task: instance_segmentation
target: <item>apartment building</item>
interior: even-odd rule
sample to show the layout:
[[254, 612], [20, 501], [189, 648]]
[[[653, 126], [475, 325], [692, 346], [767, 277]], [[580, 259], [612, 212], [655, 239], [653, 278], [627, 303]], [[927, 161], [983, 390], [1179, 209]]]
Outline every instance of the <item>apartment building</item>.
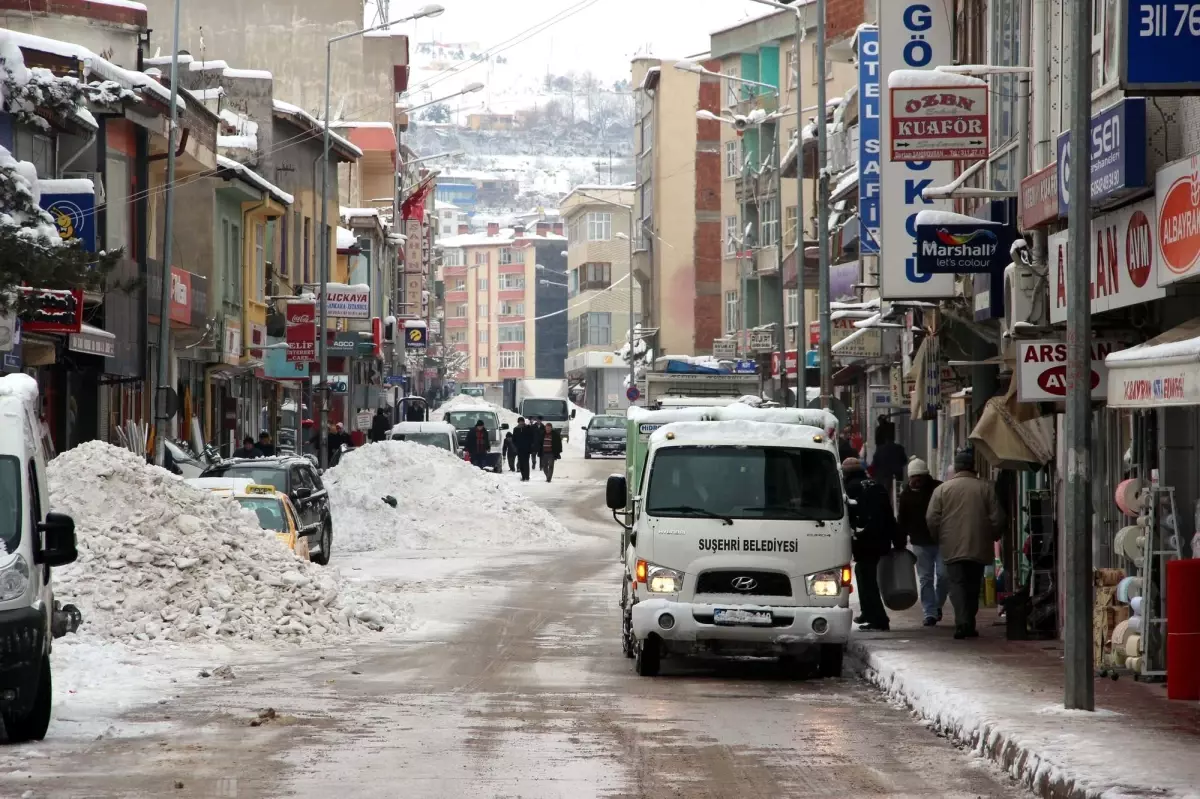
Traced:
[[452, 203], [439, 200], [435, 202], [435, 212], [438, 235], [442, 237], [455, 236], [469, 231], [469, 216], [460, 207]]
[[[551, 345], [545, 338], [545, 323], [560, 315], [561, 307], [539, 308], [539, 279], [552, 268], [538, 263], [554, 248], [561, 250], [566, 243], [565, 237], [546, 224], [529, 231], [522, 226], [501, 229], [498, 223], [490, 223], [484, 233], [449, 236], [441, 239], [445, 313], [444, 326], [446, 344], [469, 355], [469, 367], [459, 379], [474, 383], [496, 383], [508, 378], [552, 376], [538, 373], [539, 347]], [[565, 287], [558, 294], [561, 298], [557, 305], [565, 305]]]
[[697, 110], [719, 111], [719, 81], [674, 68], [675, 61], [639, 57], [631, 63], [637, 113], [634, 134], [636, 162], [634, 275], [643, 294], [642, 313], [648, 343], [658, 354], [711, 354], [713, 340], [722, 336], [721, 299], [721, 232], [719, 123], [697, 119]]
[[[817, 99], [816, 22], [815, 5], [805, 10], [809, 32], [797, 58], [795, 46], [795, 15], [788, 11], [744, 22], [710, 34], [712, 71], [720, 72], [720, 106], [723, 116], [748, 115], [760, 110], [770, 120], [739, 133], [732, 124], [716, 123], [720, 134], [721, 177], [720, 188], [722, 261], [721, 276], [722, 328], [726, 336], [737, 341], [740, 353], [749, 347], [746, 330], [771, 324], [776, 337], [782, 306], [780, 290], [786, 291], [787, 348], [795, 349], [798, 334], [794, 324], [798, 315], [795, 267], [797, 244], [801, 230], [808, 246], [816, 247], [816, 184], [811, 166], [805, 170], [803, 212], [801, 224], [794, 167], [791, 178], [780, 179], [777, 173], [796, 140], [797, 131], [815, 120]], [[838, 100], [858, 81], [853, 64], [829, 60], [826, 86], [827, 102]], [[805, 273], [806, 298], [814, 309], [817, 278], [814, 256]], [[815, 126], [810, 126], [802, 146], [809, 163], [815, 158]], [[799, 78], [802, 114], [797, 126], [796, 93]], [[774, 89], [743, 82], [766, 84]]]

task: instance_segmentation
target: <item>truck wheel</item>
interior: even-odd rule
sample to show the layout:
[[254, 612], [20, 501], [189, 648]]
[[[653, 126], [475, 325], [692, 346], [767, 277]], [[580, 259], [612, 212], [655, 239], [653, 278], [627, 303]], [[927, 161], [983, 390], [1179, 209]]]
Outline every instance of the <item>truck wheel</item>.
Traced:
[[648, 677], [653, 677], [659, 674], [661, 654], [660, 647], [660, 640], [655, 636], [651, 635], [637, 644], [635, 656], [635, 671], [639, 676]]
[[823, 678], [836, 678], [842, 676], [843, 668], [843, 658], [845, 649], [843, 645], [832, 644], [820, 645], [818, 668], [818, 675]]
[[622, 615], [621, 638], [623, 655], [627, 658], [633, 658], [635, 653], [635, 647], [632, 629], [632, 618], [631, 607], [628, 603], [628, 581], [623, 579], [622, 584], [622, 596], [621, 601]]
[[310, 558], [312, 562], [322, 566], [328, 565], [331, 556], [332, 540], [332, 526], [329, 520], [323, 526], [320, 543], [320, 553]]
[[8, 743], [12, 744], [43, 740], [48, 729], [51, 714], [52, 677], [49, 656], [44, 654], [37, 681], [35, 699], [28, 713], [22, 716], [5, 714], [3, 720]]

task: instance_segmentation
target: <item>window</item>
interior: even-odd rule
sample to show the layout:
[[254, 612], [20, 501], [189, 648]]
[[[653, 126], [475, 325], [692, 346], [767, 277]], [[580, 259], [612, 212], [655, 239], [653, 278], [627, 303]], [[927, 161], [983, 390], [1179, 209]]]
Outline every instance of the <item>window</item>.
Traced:
[[[23, 493], [22, 488], [20, 460], [14, 456], [0, 456], [0, 545], [7, 551], [16, 552], [22, 533], [21, 510]], [[31, 469], [30, 486], [37, 486]], [[33, 519], [35, 524], [41, 519]], [[30, 461], [31, 468], [34, 462]]]
[[760, 242], [762, 246], [772, 246], [777, 243], [779, 223], [778, 214], [778, 197], [773, 197], [764, 201], [760, 206]]
[[587, 237], [589, 241], [609, 241], [612, 237], [612, 217], [611, 213], [605, 212], [589, 212], [587, 216], [588, 233]]
[[524, 369], [525, 354], [524, 351], [504, 351], [500, 353], [500, 369]]
[[611, 263], [586, 263], [579, 267], [578, 291], [583, 291], [607, 289], [611, 284]]
[[499, 326], [499, 341], [503, 343], [525, 342], [525, 324], [507, 324]]
[[489, 336], [489, 330], [486, 328], [480, 328], [478, 331], [478, 343], [483, 344], [487, 344]]
[[581, 240], [581, 219], [578, 217], [568, 222], [568, 246], [579, 243]]
[[465, 279], [459, 278], [454, 281], [453, 291], [466, 291]]
[[308, 217], [304, 217], [303, 226], [303, 282], [307, 284], [313, 283], [312, 262], [312, 220]]
[[488, 278], [483, 277], [477, 279], [477, 291], [483, 292], [488, 290]]
[[640, 153], [646, 153], [652, 150], [654, 130], [653, 123], [653, 115], [648, 115], [643, 117], [640, 131], [641, 137], [641, 142]]
[[1116, 81], [1118, 64], [1117, 55], [1117, 0], [1092, 0], [1093, 4], [1092, 55], [1093, 87], [1094, 94]]
[[457, 248], [451, 248], [443, 251], [443, 258], [442, 262], [443, 266], [456, 267], [466, 266], [466, 263], [463, 249]]
[[[811, 48], [811, 56], [812, 70], [811, 83], [815, 85], [818, 81], [819, 66], [818, 55], [818, 49], [815, 44]], [[833, 79], [833, 62], [827, 58], [825, 68], [825, 79], [827, 82]], [[828, 55], [828, 49], [826, 54]]]
[[787, 346], [790, 348], [795, 348], [796, 326], [799, 315], [799, 292], [795, 289], [788, 289], [785, 293], [787, 312], [787, 328], [788, 342]]
[[265, 293], [265, 226], [261, 224], [255, 224], [255, 284], [252, 297], [260, 303], [264, 301]]
[[517, 302], [505, 301], [501, 303], [500, 312], [500, 316], [507, 317], [523, 317], [525, 313], [525, 307], [523, 302]]
[[736, 106], [739, 102], [739, 84], [735, 81], [728, 78], [735, 78], [739, 77], [735, 70], [727, 69], [722, 73], [727, 79], [722, 81], [726, 87], [726, 92], [725, 103], [727, 107], [731, 107]]
[[458, 318], [467, 318], [467, 306], [465, 303], [455, 304], [453, 311], [453, 317]]
[[738, 140], [734, 140], [726, 141], [724, 145], [725, 155], [725, 178], [734, 178], [738, 176], [740, 172], [740, 166], [738, 154]]
[[[988, 33], [990, 37], [990, 64], [1012, 66], [1019, 64], [1019, 49], [1025, 46], [1020, 40], [1020, 11], [1016, 0], [992, 0], [987, 10], [991, 18]], [[1021, 86], [1015, 74], [998, 74], [989, 76], [990, 89], [988, 101], [991, 107], [989, 126], [991, 139], [997, 147], [1013, 138], [1018, 105], [1017, 96]], [[987, 166], [987, 185], [998, 191], [1016, 190], [1015, 175], [1017, 163], [1017, 151], [1012, 149], [1007, 154], [991, 159]], [[1101, 87], [1098, 82], [1093, 88]]]
[[749, 519], [801, 519], [835, 521], [843, 515], [843, 491], [834, 455], [827, 450], [760, 446], [725, 446], [707, 447], [685, 446], [660, 449], [650, 470], [644, 511], [650, 516], [679, 518], [705, 515]]
[[490, 253], [483, 250], [477, 250], [474, 254], [474, 265], [486, 265], [490, 262], [489, 259]]
[[241, 250], [240, 225], [229, 223], [226, 219], [224, 223], [225, 239], [225, 257], [227, 273], [226, 298], [229, 303], [235, 306], [241, 306], [243, 294], [242, 288], [243, 282]]
[[796, 205], [788, 206], [785, 210], [784, 239], [785, 249], [791, 249], [795, 247], [797, 239], [797, 221], [798, 209]]
[[480, 355], [477, 359], [477, 369], [481, 371], [487, 371], [489, 368], [489, 360], [488, 356]]
[[525, 279], [524, 275], [516, 274], [501, 274], [499, 289], [503, 291], [524, 290], [525, 286]]
[[579, 338], [579, 331], [578, 316], [576, 318], [569, 320], [568, 327], [568, 340], [567, 338], [568, 351], [573, 351], [578, 349], [580, 345]]
[[573, 298], [579, 293], [579, 268], [570, 270], [568, 282], [569, 297]]
[[509, 265], [517, 262], [514, 258], [514, 251], [510, 248], [501, 248], [499, 255], [499, 265]]
[[787, 59], [788, 63], [787, 70], [786, 86], [788, 90], [794, 90], [796, 86], [796, 82], [798, 75], [797, 69], [798, 65], [797, 50], [794, 46], [792, 49], [788, 50]]
[[466, 338], [464, 332], [460, 330], [453, 331], [449, 331], [447, 338], [447, 342], [453, 344], [459, 344], [464, 343]]
[[740, 306], [737, 290], [725, 292], [725, 328], [726, 332], [732, 332], [740, 329]]
[[488, 319], [488, 303], [479, 303], [477, 309], [477, 319]]
[[585, 313], [580, 315], [578, 319], [579, 329], [579, 346], [612, 345], [611, 320], [611, 313], [605, 312], [603, 313]]
[[725, 250], [727, 256], [731, 256], [736, 255], [738, 248], [738, 218], [735, 216], [727, 216], [725, 219], [725, 241], [726, 245]]

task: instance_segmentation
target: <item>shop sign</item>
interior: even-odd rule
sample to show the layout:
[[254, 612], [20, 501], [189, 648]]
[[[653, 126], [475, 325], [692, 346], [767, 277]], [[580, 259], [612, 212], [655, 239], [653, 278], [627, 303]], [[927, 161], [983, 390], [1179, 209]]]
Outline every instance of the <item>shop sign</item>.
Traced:
[[11, 351], [19, 344], [18, 321], [16, 317], [7, 313], [0, 313], [0, 353], [6, 353]]
[[286, 321], [286, 342], [288, 346], [286, 357], [286, 362], [311, 362], [317, 359], [316, 347], [317, 311], [315, 300], [289, 300], [286, 305], [285, 317]]
[[1011, 260], [1009, 253], [1015, 232], [1011, 227], [994, 222], [953, 214], [932, 211], [919, 213], [916, 220], [918, 269], [926, 273], [977, 274], [981, 273], [990, 274], [1004, 269]]
[[66, 334], [77, 333], [81, 330], [84, 304], [82, 290], [60, 290], [19, 287], [24, 296], [25, 309], [21, 315], [22, 331], [28, 333], [47, 333]]
[[[336, 394], [346, 394], [348, 391], [349, 379], [348, 375], [342, 374], [331, 374], [327, 376], [327, 380], [331, 393]], [[321, 381], [319, 374], [310, 376], [312, 387], [315, 389], [319, 387]]]
[[357, 412], [355, 417], [356, 429], [360, 431], [365, 431], [370, 429], [373, 419], [372, 411], [367, 410]]
[[192, 315], [192, 296], [191, 273], [172, 266], [171, 273], [171, 282], [169, 302], [169, 320], [184, 324], [190, 324]]
[[[1023, 402], [1056, 402], [1065, 400], [1067, 388], [1067, 346], [1063, 341], [1055, 340], [1018, 341], [1017, 377], [1018, 383], [1018, 401]], [[1113, 341], [1097, 340], [1091, 344], [1091, 372], [1090, 387], [1092, 400], [1105, 400], [1108, 395], [1107, 367], [1104, 360], [1109, 354], [1127, 347], [1126, 343]]]
[[393, 387], [405, 385], [406, 379], [404, 375], [388, 375], [386, 379], [386, 384]]
[[918, 162], [986, 159], [989, 155], [988, 94], [986, 82], [975, 78], [979, 85], [938, 85], [937, 76], [931, 75], [930, 85], [915, 87], [889, 87], [891, 104], [891, 138], [890, 157], [892, 161]]
[[1200, 61], [1195, 57], [1200, 45], [1200, 7], [1195, 3], [1178, 3], [1161, 0], [1119, 0], [1122, 15], [1115, 29], [1123, 32], [1123, 45], [1120, 49], [1119, 79], [1122, 89], [1133, 94], [1164, 95], [1193, 94], [1200, 90]]
[[[792, 376], [797, 374], [797, 350], [787, 350], [785, 354], [786, 358], [785, 364], [786, 374]], [[779, 354], [777, 351], [772, 353], [771, 360], [771, 370], [772, 376], [778, 377], [780, 372], [779, 363]]]
[[1057, 220], [1059, 214], [1057, 181], [1058, 177], [1056, 162], [1028, 176], [1021, 182], [1019, 196], [1020, 225], [1022, 230], [1028, 230]]
[[712, 347], [712, 354], [714, 358], [721, 359], [731, 359], [736, 358], [737, 352], [737, 343], [735, 340], [722, 338], [723, 339], [714, 339]]
[[250, 335], [250, 341], [249, 354], [251, 358], [262, 360], [263, 355], [262, 347], [265, 345], [267, 337], [266, 326], [252, 321], [249, 325]]
[[292, 349], [272, 348], [266, 349], [263, 369], [266, 377], [275, 380], [308, 380], [310, 376], [310, 363], [306, 361], [291, 361]]
[[109, 358], [116, 357], [116, 340], [114, 335], [105, 331], [83, 325], [81, 331], [68, 335], [68, 350], [75, 352]]
[[327, 302], [327, 315], [330, 317], [348, 319], [370, 319], [370, 291], [369, 286], [360, 284], [350, 285], [329, 283], [328, 287]]
[[242, 353], [242, 331], [239, 323], [227, 318], [225, 322], [223, 355], [225, 363], [231, 365], [236, 365], [240, 364]]
[[[1143, 193], [1149, 185], [1147, 163], [1145, 99], [1126, 98], [1092, 116], [1089, 135], [1090, 195], [1093, 208], [1111, 205], [1133, 194]], [[1059, 216], [1066, 217], [1069, 209], [1070, 133], [1068, 129], [1060, 134], [1057, 141], [1057, 175]]]
[[1161, 267], [1158, 273], [1158, 284], [1163, 285], [1200, 275], [1200, 153], [1168, 165], [1159, 171], [1156, 176], [1157, 226], [1157, 252], [1160, 258]]
[[405, 344], [407, 348], [414, 349], [426, 349], [428, 345], [428, 331], [423, 322], [418, 325], [408, 326], [413, 322], [405, 322]]
[[96, 248], [96, 211], [95, 188], [92, 181], [84, 179], [70, 179], [66, 180], [40, 179], [38, 183], [40, 191], [39, 205], [51, 216], [63, 242], [78, 241], [83, 250], [94, 252]]
[[774, 337], [772, 331], [753, 330], [749, 332], [749, 348], [752, 352], [759, 353], [766, 353], [774, 350]]
[[[877, 329], [868, 329], [853, 342], [849, 349], [842, 349], [833, 354], [835, 358], [866, 358], [879, 356], [882, 350], [881, 331]], [[831, 347], [838, 344], [853, 334], [861, 331], [853, 325], [857, 320], [845, 318], [831, 321]], [[810, 331], [809, 342], [813, 352], [819, 347], [819, 321], [813, 321], [808, 324]]]
[[[1089, 237], [1090, 257], [1090, 311], [1094, 314], [1158, 299], [1166, 295], [1165, 288], [1161, 287], [1156, 218], [1154, 197], [1093, 218]], [[1050, 305], [1050, 322], [1059, 323], [1066, 321], [1066, 274], [1070, 266], [1070, 254], [1068, 250], [1068, 235], [1066, 231], [1048, 236], [1048, 256], [1054, 282]]]
[[4, 372], [12, 372], [19, 371], [22, 367], [21, 324], [19, 319], [13, 318], [13, 335], [10, 350], [3, 353], [2, 366]]
[[858, 300], [858, 292], [855, 285], [863, 282], [861, 276], [861, 261], [856, 260], [829, 266], [829, 292], [830, 300], [836, 302], [852, 302]]
[[735, 374], [756, 374], [758, 370], [758, 365], [756, 361], [750, 360], [738, 360], [735, 365], [733, 370]]
[[881, 152], [880, 145], [880, 111], [881, 89], [880, 85], [879, 34], [876, 28], [862, 27], [857, 32], [859, 124], [859, 138], [858, 159], [859, 167], [858, 202], [860, 254], [879, 254], [878, 238], [881, 214], [880, 189]]
[[1108, 394], [1110, 406], [1126, 408], [1149, 408], [1165, 406], [1200, 406], [1200, 376], [1196, 373], [1195, 364], [1149, 364], [1142, 366], [1124, 365], [1108, 370]]
[[[891, 254], [880, 260], [880, 297], [886, 300], [951, 298], [955, 296], [955, 276], [921, 273], [916, 266], [915, 216], [920, 210], [951, 209], [953, 204], [947, 200], [926, 200], [920, 195], [924, 189], [950, 183], [954, 177], [954, 164], [948, 161], [920, 162], [893, 161], [889, 158], [882, 161], [880, 176], [880, 207], [887, 209], [880, 221], [880, 250]], [[884, 81], [894, 70], [907, 69], [927, 70], [954, 62], [950, 19], [938, 5], [918, 0], [889, 0], [879, 4], [878, 15], [880, 78]], [[890, 103], [882, 103], [881, 131], [884, 152], [892, 151]]]

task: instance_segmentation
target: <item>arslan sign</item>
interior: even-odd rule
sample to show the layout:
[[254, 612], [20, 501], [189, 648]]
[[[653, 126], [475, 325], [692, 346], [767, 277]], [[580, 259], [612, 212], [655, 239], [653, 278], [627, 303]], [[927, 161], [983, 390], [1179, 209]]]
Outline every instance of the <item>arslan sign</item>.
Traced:
[[[1018, 341], [1018, 401], [1023, 402], [1055, 402], [1065, 400], [1067, 385], [1066, 373], [1067, 363], [1067, 348], [1065, 342], [1054, 340]], [[1105, 359], [1110, 353], [1126, 348], [1126, 343], [1098, 340], [1091, 345], [1091, 399], [1096, 400], [1106, 400], [1108, 384]]]
[[1156, 195], [1158, 219], [1158, 251], [1162, 261], [1157, 280], [1161, 286], [1200, 274], [1200, 156], [1194, 155], [1168, 165], [1159, 171], [1156, 178]]
[[943, 78], [962, 79], [964, 76], [921, 73], [915, 75], [927, 75], [931, 85], [909, 87], [905, 84], [913, 72], [901, 71], [888, 76], [891, 101], [890, 131], [891, 135], [890, 157], [892, 161], [929, 161], [983, 159], [989, 155], [987, 84], [981, 80], [967, 77], [971, 85], [946, 86], [935, 84]]
[[[880, 170], [880, 246], [889, 257], [880, 259], [879, 291], [882, 299], [893, 300], [946, 298], [956, 296], [954, 275], [939, 275], [920, 271], [917, 265], [915, 219], [920, 210], [951, 209], [950, 200], [925, 200], [922, 196], [923, 189], [950, 183], [954, 179], [953, 163], [946, 161], [900, 161], [884, 158]], [[878, 4], [879, 73], [882, 80], [899, 70], [932, 70], [935, 66], [951, 64], [954, 58], [950, 21], [941, 3], [910, 0], [889, 0]], [[883, 116], [880, 127], [883, 152], [892, 152], [891, 103], [881, 103]], [[930, 72], [930, 84], [943, 80]]]
[[[1091, 219], [1090, 252], [1090, 310], [1093, 314], [1154, 300], [1165, 296], [1165, 288], [1160, 287], [1159, 250], [1154, 198], [1149, 198]], [[1066, 276], [1070, 263], [1067, 243], [1068, 233], [1064, 231], [1048, 236], [1048, 252], [1050, 269], [1053, 280], [1050, 302], [1050, 322], [1055, 323], [1066, 322]]]

